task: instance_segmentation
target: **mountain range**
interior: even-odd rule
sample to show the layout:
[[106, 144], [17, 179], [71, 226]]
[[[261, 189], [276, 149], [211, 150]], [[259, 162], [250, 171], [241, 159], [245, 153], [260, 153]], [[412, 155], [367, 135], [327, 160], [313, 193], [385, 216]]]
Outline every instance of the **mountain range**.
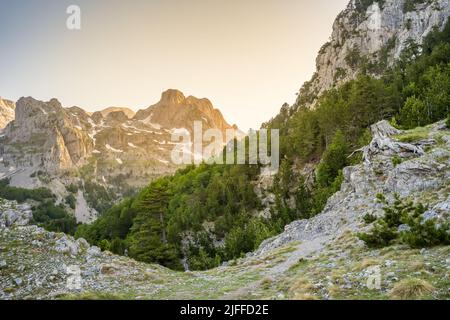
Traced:
[[[1, 100], [0, 111], [2, 116], [3, 130], [0, 149], [0, 178], [9, 178], [12, 186], [28, 188], [49, 187], [60, 199], [64, 199], [68, 194], [65, 187], [74, 184], [83, 186], [87, 182], [96, 189], [103, 188], [114, 193], [116, 198], [135, 192], [156, 177], [174, 172], [179, 166], [172, 163], [170, 154], [179, 141], [171, 141], [172, 133], [194, 135], [194, 121], [201, 121], [203, 133], [209, 129], [219, 129], [225, 138], [226, 129], [234, 129], [237, 135], [242, 135], [238, 128], [227, 123], [219, 110], [215, 108], [208, 99], [199, 99], [192, 96], [186, 97], [179, 90], [168, 90], [163, 93], [160, 102], [136, 113], [128, 108], [111, 107], [93, 113], [89, 113], [78, 107], [65, 108], [56, 98], [44, 103], [29, 97], [19, 99], [16, 104], [6, 100]], [[87, 221], [86, 216], [95, 216], [93, 209], [101, 210], [103, 205], [90, 203], [89, 198], [94, 197], [86, 191], [77, 195], [77, 207], [89, 208], [88, 212], [84, 209], [79, 214], [79, 221]], [[183, 147], [188, 152], [194, 152], [191, 144]], [[217, 142], [219, 149], [229, 141]], [[88, 198], [87, 205], [84, 197]]]
[[[262, 126], [280, 130], [281, 167], [276, 173], [263, 166], [213, 165], [189, 166], [172, 174], [178, 168], [169, 163], [171, 132], [193, 132], [192, 121], [202, 121], [204, 128], [233, 129], [207, 99], [187, 98], [177, 90], [166, 90], [158, 103], [135, 113], [116, 107], [90, 114], [77, 107], [65, 108], [56, 100], [43, 102], [23, 97], [15, 105], [15, 119], [4, 128], [0, 140], [0, 178], [10, 178], [12, 186], [31, 188], [45, 186], [57, 195], [56, 203], [69, 210], [68, 218], [52, 207], [53, 195], [42, 189], [23, 197], [24, 189], [15, 189], [0, 181], [0, 189], [8, 200], [0, 200], [0, 273], [0, 299], [42, 298], [59, 299], [301, 299], [447, 299], [450, 237], [450, 117], [448, 110], [450, 99], [450, 2], [446, 0], [351, 0], [346, 9], [336, 17], [330, 41], [321, 48], [316, 61], [317, 73], [301, 88], [294, 104], [285, 104], [279, 114]], [[83, 283], [80, 289], [68, 288], [69, 266], [79, 266]], [[13, 110], [15, 104], [2, 102], [3, 110]], [[68, 198], [76, 195], [72, 212]], [[81, 224], [72, 223], [72, 213]]]

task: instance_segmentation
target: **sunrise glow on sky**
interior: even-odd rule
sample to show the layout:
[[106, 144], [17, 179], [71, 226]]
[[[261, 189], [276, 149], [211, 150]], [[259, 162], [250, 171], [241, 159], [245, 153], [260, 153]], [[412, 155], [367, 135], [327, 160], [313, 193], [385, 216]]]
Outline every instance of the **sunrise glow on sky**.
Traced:
[[[264, 122], [275, 116], [284, 102], [292, 103], [301, 84], [310, 78], [315, 69], [315, 58], [319, 49], [330, 37], [335, 16], [346, 7], [348, 0], [135, 0], [128, 1], [108, 0], [41, 0], [0, 0], [0, 39], [2, 46], [0, 62], [0, 97], [16, 100], [22, 96], [32, 96], [43, 101], [55, 97], [67, 107], [75, 105], [91, 111], [111, 106], [126, 106], [135, 110], [145, 108], [159, 100], [161, 92], [169, 88], [176, 88], [188, 95], [209, 98], [230, 123], [235, 123], [242, 129], [257, 128]], [[66, 28], [66, 8], [72, 4], [78, 5], [82, 12], [82, 30], [72, 32]]]

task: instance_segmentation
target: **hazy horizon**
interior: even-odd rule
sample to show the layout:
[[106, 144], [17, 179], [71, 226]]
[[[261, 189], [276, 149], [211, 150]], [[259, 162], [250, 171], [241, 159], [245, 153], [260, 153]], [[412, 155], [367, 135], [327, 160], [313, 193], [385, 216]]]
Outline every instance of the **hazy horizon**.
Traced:
[[[319, 49], [331, 35], [332, 24], [339, 12], [345, 8], [348, 0], [329, 1], [283, 0], [208, 1], [202, 0], [126, 1], [66, 1], [0, 0], [0, 39], [5, 46], [0, 61], [0, 68], [3, 72], [0, 82], [0, 96], [14, 101], [23, 96], [31, 96], [40, 100], [58, 99], [65, 107], [78, 106], [93, 111], [113, 106], [130, 108], [136, 111], [158, 102], [162, 92], [168, 89], [178, 89], [185, 94], [208, 99], [221, 111], [228, 122], [237, 124], [241, 129], [256, 128], [277, 114], [283, 103], [293, 103], [302, 84], [310, 78], [315, 70], [315, 59]], [[66, 8], [72, 4], [80, 6], [82, 14], [82, 30], [72, 32], [66, 28]]]

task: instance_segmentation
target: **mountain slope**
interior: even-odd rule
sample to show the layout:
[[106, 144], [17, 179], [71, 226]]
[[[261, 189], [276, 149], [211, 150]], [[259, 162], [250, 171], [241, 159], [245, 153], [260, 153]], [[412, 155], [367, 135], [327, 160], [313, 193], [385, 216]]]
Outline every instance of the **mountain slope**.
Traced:
[[[384, 134], [374, 139], [367, 150], [365, 163], [345, 169], [346, 178], [341, 190], [329, 201], [326, 209], [314, 219], [295, 222], [281, 235], [265, 242], [258, 251], [228, 265], [205, 272], [174, 272], [159, 266], [144, 264], [91, 247], [82, 239], [77, 240], [61, 234], [50, 233], [34, 226], [26, 226], [30, 214], [29, 207], [6, 202], [0, 203], [0, 280], [0, 298], [5, 299], [39, 298], [136, 299], [196, 299], [200, 298], [253, 299], [368, 299], [422, 298], [445, 299], [448, 293], [448, 246], [419, 250], [397, 245], [382, 249], [369, 249], [355, 237], [356, 232], [367, 229], [363, 218], [366, 213], [381, 214], [383, 205], [379, 203], [375, 193], [381, 192], [390, 200], [397, 192], [404, 198], [429, 204], [434, 217], [448, 220], [450, 216], [449, 180], [450, 172], [450, 132], [441, 122], [423, 129], [418, 139], [417, 131], [399, 132], [393, 137], [381, 128], [390, 128], [384, 123], [373, 127], [375, 132]], [[402, 287], [408, 286], [408, 281], [423, 284], [429, 291], [403, 295]], [[371, 289], [367, 287], [373, 267], [378, 267], [381, 272], [380, 287]], [[67, 287], [78, 267], [80, 271], [80, 289]], [[403, 160], [402, 165], [394, 166], [391, 159], [397, 156]], [[428, 151], [414, 154], [410, 149], [420, 150], [425, 144]], [[405, 139], [413, 144], [402, 143]]]
[[[179, 261], [190, 270], [208, 269], [252, 251], [264, 240], [283, 231], [286, 225], [300, 219], [312, 219], [324, 209], [329, 198], [338, 191], [346, 177], [344, 167], [361, 163], [361, 157], [356, 151], [371, 141], [370, 125], [384, 119], [390, 119], [399, 126], [410, 128], [438, 121], [446, 117], [450, 98], [450, 23], [441, 31], [434, 30], [424, 40], [428, 47], [422, 54], [412, 55], [386, 72], [380, 79], [361, 73], [357, 78], [323, 94], [315, 108], [302, 108], [291, 114], [287, 113], [271, 122], [270, 128], [280, 129], [280, 148], [281, 164], [278, 172], [267, 172], [265, 167], [235, 166], [224, 168], [202, 166], [181, 171], [173, 176], [159, 179], [142, 193], [107, 212], [96, 224], [79, 228], [77, 235], [84, 237], [91, 243], [121, 254], [127, 249], [130, 256], [141, 261], [158, 263], [179, 270]], [[175, 93], [170, 98], [177, 103], [185, 98]], [[403, 120], [419, 118], [420, 122]], [[109, 233], [103, 232], [106, 225]]]
[[363, 70], [371, 74], [380, 75], [400, 57], [404, 49], [408, 47], [411, 43], [422, 44], [424, 38], [436, 27], [442, 30], [450, 14], [450, 5], [448, 0], [429, 1], [425, 0], [418, 1], [400, 0], [370, 1], [351, 0], [347, 8], [339, 14], [334, 23], [331, 38], [321, 49], [316, 60], [317, 69], [312, 79], [303, 86], [294, 105], [296, 109], [301, 105], [310, 106], [315, 104], [318, 97], [327, 90], [355, 78]]
[[[281, 120], [275, 123], [282, 132], [282, 161], [279, 173], [274, 176], [263, 173], [257, 178], [258, 167], [228, 166], [201, 166], [179, 171], [175, 176], [158, 179], [137, 196], [113, 208], [94, 224], [81, 226], [77, 231], [92, 243], [142, 260], [172, 266], [174, 261], [192, 270], [219, 267], [208, 271], [177, 273], [158, 266], [144, 264], [90, 247], [85, 241], [27, 226], [21, 227], [31, 215], [28, 209], [9, 202], [2, 204], [0, 224], [4, 226], [0, 234], [0, 263], [6, 276], [1, 278], [1, 296], [10, 299], [25, 297], [98, 298], [168, 298], [367, 299], [448, 299], [449, 210], [450, 130], [443, 121], [427, 126], [417, 127], [422, 119], [427, 125], [448, 114], [450, 62], [450, 27], [442, 34], [432, 32], [425, 39], [420, 36], [422, 55], [415, 51], [379, 80], [363, 69], [370, 64], [355, 50], [344, 58], [347, 68], [357, 68], [357, 78], [321, 95], [319, 103], [310, 109], [317, 95], [303, 95], [298, 108], [285, 107]], [[359, 25], [369, 25], [373, 1], [352, 1], [349, 11], [343, 13]], [[425, 9], [418, 1], [377, 1], [394, 9], [392, 19], [396, 21], [406, 11], [419, 16]], [[149, 126], [146, 130], [159, 131], [163, 122], [173, 119], [157, 111], [158, 123], [150, 108], [137, 114], [135, 120]], [[190, 108], [183, 94], [170, 90], [160, 105]], [[71, 290], [66, 285], [75, 265], [81, 268], [82, 290]], [[112, 112], [109, 120], [120, 124], [126, 116], [123, 112]], [[390, 119], [399, 126], [417, 128], [409, 131], [396, 129], [383, 119]], [[91, 118], [102, 131], [105, 120], [97, 114]], [[380, 68], [378, 57], [372, 53], [367, 59], [378, 60], [371, 68]], [[114, 154], [120, 153], [115, 144], [104, 147]], [[368, 281], [375, 275], [379, 285], [372, 287]], [[449, 4], [444, 1], [435, 1], [441, 5], [444, 13]], [[263, 242], [254, 253], [248, 253], [273, 234], [279, 234]], [[385, 222], [388, 213], [394, 222]], [[107, 129], [105, 139], [113, 135]], [[422, 22], [415, 18], [409, 24]], [[390, 20], [380, 20], [388, 26]]]

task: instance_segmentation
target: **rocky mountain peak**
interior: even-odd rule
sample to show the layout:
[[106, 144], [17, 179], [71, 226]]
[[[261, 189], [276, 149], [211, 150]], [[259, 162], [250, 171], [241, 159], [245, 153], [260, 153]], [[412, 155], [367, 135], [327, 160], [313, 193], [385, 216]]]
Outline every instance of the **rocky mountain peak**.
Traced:
[[122, 111], [115, 111], [107, 114], [106, 119], [107, 122], [115, 122], [120, 124], [125, 122], [129, 120], [128, 116]]
[[233, 127], [228, 124], [219, 110], [215, 108], [210, 100], [205, 98], [200, 99], [193, 96], [186, 97], [181, 91], [173, 89], [169, 89], [162, 94], [162, 98], [157, 104], [153, 105], [146, 109], [138, 111], [133, 119], [147, 123], [171, 129], [180, 128], [184, 128], [193, 133], [194, 120], [202, 122], [204, 129], [217, 128], [223, 131]]
[[68, 169], [83, 162], [92, 149], [92, 141], [80, 125], [81, 115], [73, 113], [82, 109], [65, 110], [57, 99], [52, 99], [46, 103], [30, 97], [18, 99], [15, 112], [15, 119], [5, 128], [5, 143], [1, 152], [5, 161], [14, 165], [15, 168], [23, 166], [30, 167], [40, 167], [50, 172], [55, 172]]
[[162, 104], [181, 104], [185, 102], [186, 98], [182, 92], [176, 89], [169, 89], [162, 93], [161, 99], [159, 103]]
[[338, 15], [333, 25], [333, 29], [330, 41], [323, 45], [316, 60], [317, 69], [311, 80], [305, 83], [299, 93], [295, 106], [313, 107], [318, 97], [325, 91], [355, 78], [363, 69], [370, 74], [379, 75], [399, 58], [403, 50], [411, 43], [421, 44], [426, 35], [435, 28], [443, 29], [450, 14], [449, 0], [437, 0], [433, 1], [423, 0], [414, 1], [404, 0], [365, 1], [351, 0], [346, 9]]
[[47, 102], [40, 101], [35, 99], [31, 97], [22, 97], [17, 101], [15, 113], [15, 120], [17, 124], [28, 119], [33, 116], [41, 117], [45, 117], [51, 114], [63, 112], [62, 104], [56, 99], [52, 99]]

